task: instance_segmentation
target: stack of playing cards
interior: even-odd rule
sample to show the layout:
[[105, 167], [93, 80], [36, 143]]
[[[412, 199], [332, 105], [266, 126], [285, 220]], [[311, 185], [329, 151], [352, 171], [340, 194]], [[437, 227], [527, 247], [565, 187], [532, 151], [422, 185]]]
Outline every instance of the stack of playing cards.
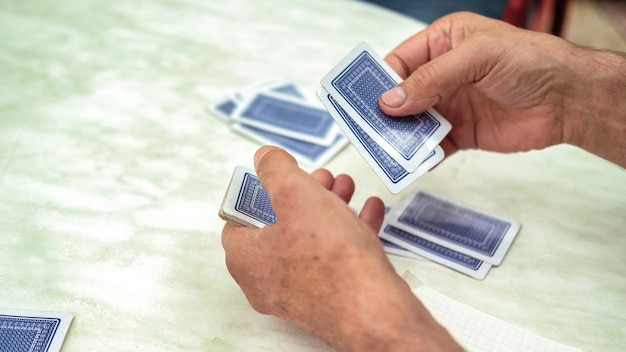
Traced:
[[231, 94], [228, 98], [208, 107], [209, 111], [230, 125], [232, 129], [241, 134], [262, 144], [276, 145], [290, 152], [297, 160], [310, 167], [315, 168], [321, 167], [347, 145], [348, 141], [336, 125], [327, 111], [316, 102], [309, 101], [296, 85], [277, 79], [268, 79], [243, 88]]
[[267, 192], [261, 186], [260, 181], [253, 170], [238, 165], [235, 169], [218, 214], [223, 219], [244, 226], [260, 228], [275, 222], [276, 218]]
[[397, 85], [402, 79], [365, 43], [361, 43], [320, 81], [322, 86], [318, 91], [318, 96], [347, 137], [392, 193], [398, 193], [442, 160], [445, 152], [438, 145], [452, 128], [449, 122], [432, 108], [414, 116], [400, 117], [392, 117], [383, 113], [378, 104], [379, 97], [386, 91]]
[[63, 342], [68, 330], [73, 317], [71, 314], [54, 312], [0, 308], [0, 351], [56, 352], [60, 351]]
[[[411, 252], [480, 280], [484, 278], [492, 266], [499, 266], [521, 227], [516, 221], [499, 216], [491, 215], [422, 191], [415, 191], [404, 198], [389, 210], [379, 233], [379, 237]], [[388, 251], [390, 253], [403, 255], [405, 254]]]

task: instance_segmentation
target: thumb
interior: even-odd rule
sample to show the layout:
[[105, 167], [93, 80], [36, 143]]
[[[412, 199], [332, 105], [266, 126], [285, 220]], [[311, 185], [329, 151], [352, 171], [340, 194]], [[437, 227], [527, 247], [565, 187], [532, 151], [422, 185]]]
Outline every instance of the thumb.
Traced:
[[281, 148], [272, 146], [263, 146], [257, 150], [254, 156], [254, 162], [257, 175], [263, 184], [264, 188], [268, 190], [265, 186], [269, 186], [274, 183], [279, 183], [292, 173], [300, 170], [296, 161], [291, 155]]
[[487, 74], [493, 66], [494, 59], [484, 52], [480, 55], [479, 45], [466, 41], [457, 47], [417, 68], [409, 77], [395, 87], [382, 94], [379, 100], [379, 106], [384, 113], [393, 116], [405, 116], [420, 113], [444, 101], [459, 88], [465, 85], [477, 82]]
[[294, 197], [312, 184], [315, 186], [322, 187], [318, 182], [307, 173], [300, 169], [294, 157], [281, 148], [270, 146], [263, 146], [255, 154], [254, 159], [256, 172], [263, 188], [268, 194], [274, 211], [278, 219], [282, 219], [289, 218], [290, 214], [289, 210], [295, 207], [299, 197]]

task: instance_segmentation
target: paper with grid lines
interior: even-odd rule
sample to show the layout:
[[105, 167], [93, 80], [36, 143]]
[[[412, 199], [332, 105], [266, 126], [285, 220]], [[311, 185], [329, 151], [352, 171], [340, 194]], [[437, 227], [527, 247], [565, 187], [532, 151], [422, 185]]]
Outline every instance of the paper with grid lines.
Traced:
[[493, 351], [502, 352], [581, 352], [581, 350], [560, 344], [514, 326], [471, 307], [456, 301], [424, 285], [413, 288], [413, 292], [428, 309], [435, 319], [448, 330], [455, 339], [467, 350], [471, 352], [489, 352]]

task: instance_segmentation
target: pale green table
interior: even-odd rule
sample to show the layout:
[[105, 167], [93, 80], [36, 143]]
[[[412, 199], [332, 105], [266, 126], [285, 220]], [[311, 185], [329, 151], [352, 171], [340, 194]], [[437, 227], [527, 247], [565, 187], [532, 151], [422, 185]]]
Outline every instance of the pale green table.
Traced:
[[[280, 320], [254, 312], [226, 270], [220, 240], [222, 222], [216, 214], [232, 170], [237, 165], [250, 165], [257, 145], [231, 132], [225, 125], [203, 111], [205, 105], [246, 84], [274, 75], [295, 82], [313, 95], [321, 77], [359, 41], [368, 41], [381, 55], [424, 25], [361, 3], [349, 1], [141, 0], [1, 1], [0, 7], [0, 306], [70, 312], [75, 315], [63, 351], [312, 351], [329, 349], [324, 342]], [[501, 267], [493, 269], [484, 281], [477, 281], [432, 263], [392, 257], [399, 272], [410, 270], [433, 289], [488, 313], [553, 340], [590, 351], [621, 351], [626, 343], [626, 171], [574, 148], [562, 146], [540, 152], [501, 155], [470, 151], [453, 156], [413, 185], [520, 220], [524, 226]], [[390, 203], [400, 198], [389, 193], [351, 146], [327, 165], [332, 172], [353, 174], [358, 184], [353, 206], [359, 207], [367, 196], [377, 194]]]

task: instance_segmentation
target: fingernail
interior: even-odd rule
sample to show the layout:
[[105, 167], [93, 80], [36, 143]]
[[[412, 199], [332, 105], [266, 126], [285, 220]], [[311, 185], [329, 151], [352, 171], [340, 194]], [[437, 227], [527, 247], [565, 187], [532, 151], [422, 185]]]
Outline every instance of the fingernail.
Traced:
[[395, 108], [401, 106], [405, 101], [407, 97], [406, 93], [402, 87], [396, 86], [381, 95], [381, 99], [382, 103], [390, 107]]

